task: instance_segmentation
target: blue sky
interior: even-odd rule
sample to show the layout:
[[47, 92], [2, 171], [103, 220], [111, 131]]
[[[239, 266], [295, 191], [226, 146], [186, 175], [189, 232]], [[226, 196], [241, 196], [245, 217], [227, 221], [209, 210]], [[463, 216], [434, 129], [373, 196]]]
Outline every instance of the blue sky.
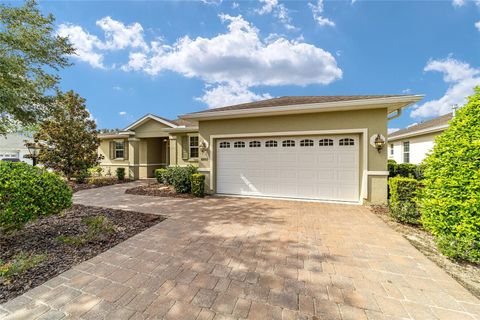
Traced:
[[58, 34], [69, 36], [78, 53], [71, 58], [74, 65], [60, 72], [63, 90], [73, 89], [86, 98], [88, 107], [101, 128], [122, 128], [148, 112], [173, 119], [178, 115], [207, 108], [285, 95], [339, 95], [362, 94], [426, 94], [425, 99], [388, 125], [391, 129], [400, 128], [449, 112], [452, 104], [461, 104], [475, 85], [480, 85], [480, 1], [447, 0], [443, 1], [288, 1], [274, 0], [252, 1], [201, 0], [195, 1], [109, 1], [41, 2], [40, 7], [43, 12], [55, 14]]

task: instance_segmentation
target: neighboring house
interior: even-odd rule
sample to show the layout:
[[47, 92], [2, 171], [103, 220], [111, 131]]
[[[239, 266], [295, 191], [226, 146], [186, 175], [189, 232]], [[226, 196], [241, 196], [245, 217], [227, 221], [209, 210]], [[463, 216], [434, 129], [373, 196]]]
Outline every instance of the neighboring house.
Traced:
[[425, 122], [411, 126], [393, 133], [388, 136], [388, 159], [394, 160], [398, 163], [408, 163], [417, 164], [421, 163], [432, 149], [434, 145], [435, 137], [442, 133], [448, 127], [448, 123], [452, 118], [454, 114], [450, 113]]
[[387, 136], [388, 115], [421, 100], [423, 96], [411, 95], [384, 95], [380, 96], [329, 96], [283, 97], [196, 112], [181, 116], [179, 120], [171, 120], [148, 114], [118, 133], [100, 135], [101, 143], [99, 151], [105, 158], [101, 164], [105, 171], [115, 175], [115, 168], [122, 167], [127, 169], [131, 178], [151, 177], [156, 168], [172, 165], [196, 165], [206, 176], [206, 190], [210, 193], [236, 195], [326, 200], [331, 201], [384, 203], [387, 198], [387, 150], [386, 145], [379, 153], [372, 143], [378, 135]]
[[0, 160], [8, 158], [11, 159], [19, 159], [19, 161], [25, 162], [32, 165], [32, 160], [24, 158], [24, 156], [29, 154], [28, 150], [25, 146], [25, 140], [29, 140], [32, 138], [25, 135], [18, 133], [12, 133], [5, 136], [0, 136]]

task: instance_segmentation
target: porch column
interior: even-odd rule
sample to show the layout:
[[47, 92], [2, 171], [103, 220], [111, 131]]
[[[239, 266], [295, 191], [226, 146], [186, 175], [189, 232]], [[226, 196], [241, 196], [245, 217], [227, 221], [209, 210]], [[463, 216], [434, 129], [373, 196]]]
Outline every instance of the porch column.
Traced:
[[140, 139], [132, 137], [128, 139], [129, 157], [128, 162], [129, 160], [129, 177], [133, 179], [139, 179], [139, 165], [140, 161], [139, 146]]
[[168, 165], [176, 165], [178, 164], [177, 157], [177, 145], [176, 136], [170, 136], [168, 145], [169, 147], [169, 158]]

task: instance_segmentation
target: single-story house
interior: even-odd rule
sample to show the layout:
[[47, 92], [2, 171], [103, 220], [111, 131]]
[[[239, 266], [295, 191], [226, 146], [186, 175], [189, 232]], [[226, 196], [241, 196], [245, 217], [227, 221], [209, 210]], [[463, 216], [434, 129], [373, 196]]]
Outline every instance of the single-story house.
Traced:
[[0, 136], [0, 160], [5, 159], [18, 159], [19, 161], [29, 163], [27, 164], [32, 164], [32, 159], [24, 158], [25, 155], [29, 155], [28, 149], [25, 145], [25, 140], [31, 140], [31, 137], [20, 133], [11, 133], [4, 136]]
[[413, 95], [371, 95], [367, 96], [301, 96], [283, 97], [206, 110], [182, 115], [176, 120], [170, 120], [151, 114], [146, 115], [118, 133], [100, 135], [101, 143], [98, 152], [104, 156], [101, 165], [105, 171], [114, 174], [117, 167], [125, 167], [133, 179], [152, 177], [156, 168], [174, 165], [184, 166], [190, 164], [198, 166], [200, 172], [206, 174], [206, 190], [210, 193], [232, 195], [324, 200], [354, 203], [384, 203], [387, 198], [387, 147], [382, 148], [382, 141], [386, 142], [388, 120], [399, 115], [401, 109], [421, 100], [423, 96]]
[[421, 163], [432, 149], [433, 149], [435, 138], [443, 132], [449, 125], [449, 121], [453, 118], [453, 113], [449, 113], [442, 116], [399, 130], [388, 135], [388, 159], [394, 160], [398, 163], [408, 163], [417, 164]]

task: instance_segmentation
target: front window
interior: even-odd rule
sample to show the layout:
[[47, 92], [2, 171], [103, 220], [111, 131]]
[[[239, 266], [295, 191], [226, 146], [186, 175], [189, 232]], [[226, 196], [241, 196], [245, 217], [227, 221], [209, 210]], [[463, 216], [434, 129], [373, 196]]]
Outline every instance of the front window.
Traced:
[[409, 142], [410, 141], [407, 141], [403, 143], [403, 157], [404, 163], [410, 163]]
[[394, 153], [394, 144], [390, 144], [390, 155], [392, 155], [393, 157]]
[[115, 144], [115, 159], [123, 159], [124, 157], [125, 151], [124, 147], [125, 148], [124, 142], [116, 141]]
[[190, 158], [198, 158], [199, 156], [199, 140], [198, 136], [190, 136], [189, 139], [189, 146]]

